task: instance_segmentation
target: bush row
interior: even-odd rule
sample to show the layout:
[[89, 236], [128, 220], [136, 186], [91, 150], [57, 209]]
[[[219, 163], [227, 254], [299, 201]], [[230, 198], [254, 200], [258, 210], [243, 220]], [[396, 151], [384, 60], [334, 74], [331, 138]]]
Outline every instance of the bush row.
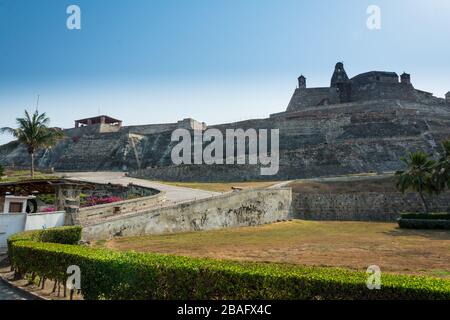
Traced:
[[450, 230], [450, 220], [446, 220], [426, 219], [407, 219], [399, 218], [398, 221], [399, 227], [405, 229], [437, 229]]
[[78, 243], [81, 239], [82, 228], [78, 226], [72, 226], [68, 227], [61, 227], [48, 229], [28, 231], [23, 232], [15, 234], [9, 237], [7, 241], [8, 250], [8, 254], [12, 262], [12, 257], [14, 254], [14, 250], [13, 243], [19, 241], [31, 241], [49, 243], [54, 243], [74, 245]]
[[401, 214], [401, 219], [417, 219], [436, 220], [450, 220], [450, 214], [448, 213], [432, 213], [428, 214], [418, 213], [403, 213], [405, 214]]
[[[120, 252], [83, 246], [40, 242], [35, 240], [43, 238], [34, 234], [20, 234], [9, 240], [12, 264], [22, 272], [34, 274], [62, 282], [66, 280], [66, 268], [71, 265], [79, 265], [81, 272], [81, 291], [85, 299], [267, 299], [450, 299], [450, 281], [426, 277], [382, 274], [382, 290], [368, 290], [366, 284], [367, 274], [343, 269], [331, 268], [294, 266], [278, 264], [245, 263], [132, 252]], [[59, 240], [61, 237], [48, 237], [46, 239]]]

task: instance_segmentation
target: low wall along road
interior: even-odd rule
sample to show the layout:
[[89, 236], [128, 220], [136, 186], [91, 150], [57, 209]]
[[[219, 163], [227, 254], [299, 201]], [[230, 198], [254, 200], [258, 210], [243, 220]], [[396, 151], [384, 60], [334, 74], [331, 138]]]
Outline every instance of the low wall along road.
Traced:
[[290, 188], [282, 188], [278, 189], [257, 189], [228, 193], [218, 196], [205, 199], [192, 201], [161, 208], [153, 209], [145, 212], [114, 218], [104, 222], [83, 227], [83, 240], [94, 240], [107, 239], [117, 236], [136, 236], [148, 234], [159, 234], [221, 229], [226, 228], [259, 225], [289, 219], [292, 194]]

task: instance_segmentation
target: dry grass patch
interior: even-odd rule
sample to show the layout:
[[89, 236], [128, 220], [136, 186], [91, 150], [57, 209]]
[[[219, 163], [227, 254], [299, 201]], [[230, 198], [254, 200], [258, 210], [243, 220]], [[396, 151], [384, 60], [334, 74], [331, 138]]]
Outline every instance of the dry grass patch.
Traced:
[[418, 274], [450, 278], [450, 232], [433, 230], [406, 230], [398, 229], [395, 223], [345, 222], [295, 221], [260, 226], [202, 232], [126, 238], [118, 238], [108, 241], [103, 241], [93, 244], [119, 250], [132, 250], [147, 252], [163, 253], [197, 257], [205, 257], [246, 261], [273, 262], [307, 265], [344, 267], [356, 270], [365, 270], [370, 265], [377, 264], [383, 272], [395, 273]]
[[[17, 182], [27, 180], [31, 180], [30, 170], [5, 170], [4, 176], [2, 179], [0, 176], [0, 183], [13, 182]], [[34, 178], [35, 180], [44, 179], [52, 179], [57, 178], [57, 175], [53, 174], [43, 173], [39, 171], [36, 171], [35, 174]]]

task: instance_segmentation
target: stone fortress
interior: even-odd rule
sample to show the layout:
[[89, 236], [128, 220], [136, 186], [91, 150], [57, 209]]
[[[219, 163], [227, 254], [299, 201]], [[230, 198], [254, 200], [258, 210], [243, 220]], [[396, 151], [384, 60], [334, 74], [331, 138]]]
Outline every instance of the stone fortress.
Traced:
[[[37, 155], [37, 166], [43, 168], [53, 168], [60, 171], [128, 171], [134, 176], [162, 180], [195, 181], [229, 181], [269, 179], [278, 180], [331, 176], [354, 173], [389, 172], [402, 168], [399, 158], [412, 151], [422, 150], [431, 154], [439, 152], [441, 140], [450, 138], [450, 91], [444, 100], [414, 87], [409, 74], [403, 73], [400, 77], [394, 72], [371, 71], [349, 78], [345, 71], [343, 63], [336, 63], [329, 87], [317, 88], [307, 88], [305, 76], [301, 76], [286, 111], [271, 115], [266, 118], [210, 126], [192, 119], [187, 119], [167, 124], [153, 124], [137, 126], [123, 126], [120, 120], [104, 116], [78, 120], [74, 128], [65, 130], [67, 137], [50, 150], [42, 151]], [[261, 176], [258, 165], [173, 165], [170, 157], [172, 148], [176, 143], [171, 141], [171, 133], [179, 127], [192, 131], [216, 128], [222, 131], [229, 129], [280, 129], [280, 170], [276, 176]], [[26, 149], [14, 142], [0, 146], [0, 164], [19, 167], [28, 166], [29, 158]]]
[[[412, 101], [437, 104], [446, 102], [441, 99], [433, 97], [433, 94], [415, 89], [411, 83], [411, 78], [410, 74], [404, 73], [400, 76], [400, 82], [397, 73], [389, 72], [372, 71], [361, 74], [349, 79], [342, 63], [337, 63], [331, 79], [330, 87], [316, 88], [307, 88], [306, 83], [306, 79], [302, 74], [298, 79], [298, 87], [295, 91], [287, 109], [288, 112], [298, 111], [307, 107], [356, 102], [384, 99]], [[448, 94], [450, 98], [450, 91]]]

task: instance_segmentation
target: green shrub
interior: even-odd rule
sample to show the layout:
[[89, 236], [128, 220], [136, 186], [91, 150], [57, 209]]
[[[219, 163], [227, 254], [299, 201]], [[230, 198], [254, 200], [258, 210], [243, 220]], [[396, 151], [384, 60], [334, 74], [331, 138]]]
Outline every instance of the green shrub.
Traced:
[[[269, 299], [450, 299], [450, 281], [426, 277], [382, 274], [382, 290], [368, 290], [366, 286], [367, 273], [335, 268], [309, 267], [278, 264], [246, 263], [133, 252], [120, 252], [83, 246], [38, 242], [42, 239], [56, 241], [63, 239], [74, 238], [62, 236], [42, 236], [43, 230], [14, 235], [8, 241], [12, 264], [21, 274], [32, 273], [44, 278], [64, 282], [67, 277], [66, 270], [69, 265], [78, 265], [81, 270], [81, 289], [84, 299]], [[44, 233], [52, 232], [68, 234], [60, 229], [48, 229]]]
[[15, 234], [9, 237], [7, 241], [8, 250], [8, 254], [10, 258], [12, 266], [14, 267], [13, 258], [15, 251], [15, 247], [12, 245], [16, 242], [22, 241], [35, 242], [43, 242], [65, 244], [76, 244], [80, 241], [82, 228], [78, 226], [68, 226], [64, 227], [60, 227], [48, 229], [27, 231], [20, 233]]
[[44, 203], [48, 205], [54, 205], [55, 203], [55, 195], [53, 194], [41, 194], [36, 197]]
[[4, 168], [1, 164], [0, 167], [0, 180], [4, 174]]
[[81, 236], [82, 228], [78, 226], [71, 226], [69, 227], [63, 227], [48, 229], [40, 230], [36, 234], [34, 238], [35, 241], [51, 243], [66, 244], [72, 245], [77, 244], [81, 240]]
[[444, 219], [440, 220], [436, 219], [409, 219], [399, 218], [398, 221], [399, 227], [405, 229], [437, 229], [450, 230], [450, 220], [446, 220]]
[[416, 213], [403, 213], [405, 214], [401, 214], [401, 219], [416, 219], [435, 220], [450, 220], [450, 214], [448, 213], [432, 213], [428, 214]]

